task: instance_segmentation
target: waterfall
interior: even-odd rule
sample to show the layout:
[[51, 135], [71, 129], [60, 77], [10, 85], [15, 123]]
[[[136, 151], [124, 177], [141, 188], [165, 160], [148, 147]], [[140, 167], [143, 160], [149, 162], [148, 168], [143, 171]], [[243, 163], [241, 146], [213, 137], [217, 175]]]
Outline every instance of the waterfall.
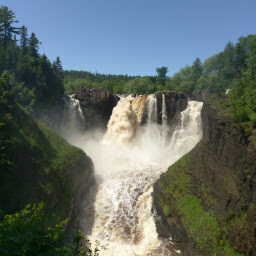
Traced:
[[[175, 253], [168, 243], [158, 238], [153, 217], [151, 213], [152, 203], [151, 193], [154, 182], [159, 178], [160, 174], [166, 171], [169, 166], [193, 148], [202, 136], [201, 111], [202, 103], [190, 101], [186, 110], [180, 113], [178, 123], [173, 127], [168, 127], [165, 97], [163, 93], [162, 100], [162, 125], [157, 124], [156, 100], [154, 95], [142, 96], [135, 98], [129, 96], [121, 99], [113, 110], [106, 133], [102, 134], [95, 131], [81, 135], [78, 140], [72, 143], [80, 147], [94, 160], [97, 183], [91, 190], [86, 201], [81, 203], [81, 214], [78, 219], [79, 227], [93, 241], [97, 240], [102, 244], [108, 244], [107, 250], [101, 251], [101, 255], [121, 256], [148, 255], [171, 255]], [[172, 137], [168, 136], [170, 130], [174, 130]], [[146, 116], [145, 124], [142, 120]]]
[[127, 98], [122, 98], [114, 109], [108, 124], [108, 129], [104, 139], [105, 144], [106, 143], [117, 142], [124, 143], [129, 142], [134, 136], [136, 130], [138, 118], [132, 109], [132, 98], [130, 97], [125, 97]]
[[[177, 124], [173, 134], [171, 138], [170, 144], [168, 146], [169, 149], [175, 147], [175, 160], [180, 158], [180, 154], [184, 155], [186, 153], [191, 150], [202, 136], [201, 110], [202, 106], [202, 102], [190, 101], [189, 100], [187, 109], [182, 112], [181, 113], [180, 119], [178, 124]], [[183, 146], [186, 145], [185, 147]]]
[[156, 122], [157, 115], [156, 100], [156, 99], [154, 95], [149, 95], [147, 98], [146, 105], [147, 123], [151, 124], [152, 122]]
[[166, 107], [165, 94], [162, 94], [162, 122], [163, 126], [165, 126], [166, 128], [167, 124], [167, 120]]
[[71, 143], [73, 142], [73, 135], [79, 133], [79, 136], [83, 130], [83, 125], [85, 121], [84, 118], [82, 110], [80, 105], [79, 100], [75, 99], [73, 95], [65, 95], [63, 98], [64, 102], [65, 102], [63, 114], [63, 118], [61, 130], [61, 135], [64, 137]]

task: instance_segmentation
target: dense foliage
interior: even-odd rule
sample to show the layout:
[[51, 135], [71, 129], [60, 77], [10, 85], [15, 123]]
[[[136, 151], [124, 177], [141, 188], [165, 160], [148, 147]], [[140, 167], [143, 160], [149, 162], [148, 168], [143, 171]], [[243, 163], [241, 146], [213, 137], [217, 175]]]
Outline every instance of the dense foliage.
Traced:
[[149, 77], [145, 76], [145, 77], [136, 76], [110, 75], [93, 74], [93, 73], [82, 71], [64, 71], [64, 81], [65, 93], [70, 94], [74, 93], [76, 89], [81, 88], [97, 88], [101, 87], [115, 94], [123, 94], [138, 93], [142, 94], [153, 93], [160, 90], [163, 90], [166, 79], [166, 77], [154, 76]]
[[54, 255], [59, 256], [99, 256], [99, 245], [94, 248], [96, 249], [91, 249], [91, 245], [89, 240], [84, 238], [83, 234], [78, 230], [74, 230], [73, 239], [67, 247], [63, 245], [65, 237], [64, 234], [66, 221], [63, 221], [61, 224], [50, 227], [47, 224], [49, 216], [44, 212], [44, 203], [40, 203], [37, 205], [27, 205], [23, 210], [11, 215], [6, 215], [2, 212], [0, 212], [0, 255], [13, 256], [19, 255], [26, 256], [38, 255], [39, 256], [50, 256]]
[[[11, 212], [21, 209], [29, 202], [31, 203], [46, 200], [48, 208], [53, 208], [56, 204], [63, 192], [69, 190], [67, 170], [71, 168], [75, 171], [75, 166], [84, 155], [82, 151], [70, 145], [56, 133], [49, 128], [37, 122], [20, 106], [16, 104], [14, 91], [9, 84], [7, 78], [7, 74], [5, 71], [0, 79], [0, 207], [6, 211]], [[72, 190], [66, 197], [67, 203], [72, 195]]]
[[[26, 26], [16, 27], [18, 21], [15, 16], [14, 12], [5, 6], [1, 6], [0, 11], [0, 75], [7, 71], [8, 71], [8, 82], [11, 87], [15, 87], [15, 100], [19, 103], [33, 114], [38, 117], [43, 115], [47, 108], [49, 108], [58, 100], [62, 97], [64, 91], [63, 82], [63, 78], [61, 62], [58, 57], [55, 62], [51, 63], [47, 58], [45, 54], [41, 55], [39, 53], [39, 41], [33, 32], [29, 38]], [[17, 39], [19, 36], [19, 42]]]
[[[49, 128], [35, 121], [28, 112], [41, 119], [49, 110], [63, 95], [63, 77], [61, 63], [59, 57], [52, 65], [45, 55], [40, 55], [38, 51], [39, 41], [33, 32], [28, 39], [26, 27], [16, 27], [17, 22], [14, 12], [5, 6], [1, 6], [0, 11], [0, 255], [85, 255], [98, 255], [98, 251], [85, 250], [81, 244], [83, 236], [79, 231], [75, 232], [73, 241], [69, 247], [63, 246], [63, 234], [66, 224], [61, 222], [66, 215], [75, 192], [73, 188], [73, 177], [71, 172], [76, 173], [81, 171], [79, 164], [84, 155], [83, 151], [70, 145], [63, 139]], [[45, 209], [52, 214], [46, 215], [42, 204], [31, 206], [25, 204], [38, 202], [42, 200], [45, 201]], [[18, 35], [21, 42], [16, 41]]]

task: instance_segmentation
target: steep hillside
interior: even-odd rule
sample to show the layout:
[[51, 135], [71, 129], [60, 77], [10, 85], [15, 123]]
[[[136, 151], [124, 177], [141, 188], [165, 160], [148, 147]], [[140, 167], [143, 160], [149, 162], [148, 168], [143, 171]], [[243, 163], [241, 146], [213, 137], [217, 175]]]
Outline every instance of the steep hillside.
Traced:
[[234, 123], [232, 117], [227, 110], [220, 108], [220, 104], [216, 104], [216, 100], [204, 104], [202, 113], [204, 136], [200, 143], [189, 153], [169, 168], [167, 172], [162, 175], [154, 187], [154, 206], [160, 218], [156, 218], [157, 227], [160, 235], [167, 238], [171, 236], [173, 240], [182, 251], [184, 255], [246, 255], [250, 256], [256, 254], [255, 242], [256, 238], [256, 175], [256, 151], [255, 136], [252, 129], [247, 129]]
[[83, 183], [83, 189], [88, 188], [93, 179], [93, 165], [91, 159], [81, 150], [70, 145], [56, 133], [49, 128], [37, 122], [21, 107], [15, 103], [11, 91], [4, 91], [5, 82], [0, 79], [1, 86], [0, 95], [0, 189], [0, 208], [9, 213], [22, 209], [26, 204], [44, 201], [48, 210], [54, 210], [58, 216], [63, 217], [67, 212], [70, 207], [72, 199], [81, 187]]

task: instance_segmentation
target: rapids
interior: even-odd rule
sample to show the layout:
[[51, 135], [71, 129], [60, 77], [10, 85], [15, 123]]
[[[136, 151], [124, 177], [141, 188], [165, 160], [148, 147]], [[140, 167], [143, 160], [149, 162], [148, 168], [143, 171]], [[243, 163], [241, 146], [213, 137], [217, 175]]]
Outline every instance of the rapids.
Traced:
[[[134, 99], [130, 96], [121, 99], [114, 109], [108, 124], [108, 128], [105, 134], [99, 130], [83, 134], [79, 133], [79, 129], [65, 133], [69, 142], [83, 149], [92, 159], [94, 163], [97, 183], [90, 191], [85, 201], [81, 203], [81, 214], [78, 220], [79, 227], [88, 237], [92, 241], [99, 241], [101, 245], [107, 244], [107, 249], [101, 252], [101, 255], [126, 255], [175, 255], [175, 251], [170, 252], [168, 243], [158, 238], [152, 212], [152, 201], [151, 194], [153, 185], [161, 173], [165, 172], [169, 166], [193, 148], [202, 137], [201, 111], [202, 103], [189, 100], [187, 109], [182, 112], [173, 127], [167, 127], [167, 120], [165, 98], [163, 93], [162, 102], [162, 125], [156, 124], [156, 100], [154, 95], [141, 96]], [[67, 108], [67, 116], [71, 114], [71, 108]], [[80, 108], [76, 106], [76, 112]]]

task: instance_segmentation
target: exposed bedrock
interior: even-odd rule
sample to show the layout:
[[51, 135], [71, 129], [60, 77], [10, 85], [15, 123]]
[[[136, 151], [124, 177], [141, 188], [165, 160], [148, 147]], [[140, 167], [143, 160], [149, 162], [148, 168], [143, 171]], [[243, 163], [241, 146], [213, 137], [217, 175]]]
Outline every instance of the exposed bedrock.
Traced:
[[183, 93], [164, 90], [165, 91], [156, 92], [155, 94], [157, 105], [157, 122], [162, 125], [162, 115], [163, 97], [163, 93], [165, 97], [166, 111], [167, 119], [167, 123], [170, 124], [176, 115], [186, 109], [187, 105], [187, 95]]
[[164, 173], [154, 185], [153, 200], [153, 209], [157, 214], [155, 219], [159, 236], [167, 238], [172, 237], [172, 239], [182, 251], [182, 255], [241, 255], [239, 253], [250, 256], [256, 255], [256, 160], [256, 147], [254, 142], [246, 137], [238, 125], [234, 123], [231, 116], [218, 112], [209, 103], [204, 103], [202, 112], [203, 130], [203, 138], [192, 151], [179, 160]]
[[110, 92], [102, 88], [80, 88], [75, 91], [75, 98], [79, 100], [80, 104], [85, 120], [85, 124], [86, 128], [98, 127], [102, 125], [105, 127], [107, 126], [107, 123], [112, 113], [113, 108], [115, 107], [120, 98], [118, 96], [114, 95]]

